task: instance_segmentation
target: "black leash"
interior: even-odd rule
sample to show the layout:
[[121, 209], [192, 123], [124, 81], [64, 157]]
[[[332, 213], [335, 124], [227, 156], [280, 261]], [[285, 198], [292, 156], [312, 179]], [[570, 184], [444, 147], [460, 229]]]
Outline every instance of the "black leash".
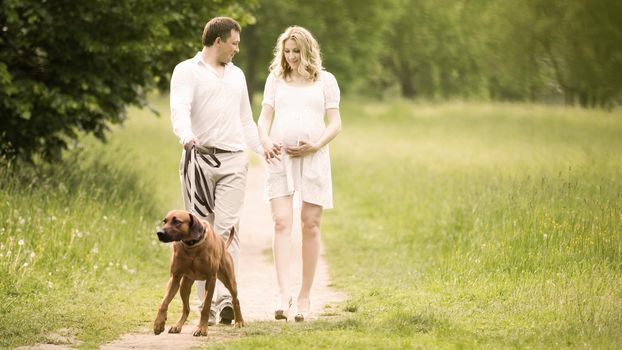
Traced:
[[[198, 150], [196, 146], [192, 145], [189, 149], [186, 149], [185, 153], [183, 169], [183, 175], [185, 184], [186, 194], [190, 200], [191, 208], [194, 212], [204, 218], [213, 213], [214, 205], [214, 191], [210, 189], [204, 169], [199, 164], [199, 159], [209, 166], [216, 168], [220, 167], [221, 163], [214, 154], [203, 154]], [[194, 182], [191, 178], [191, 165], [194, 170], [192, 175], [194, 175]], [[204, 214], [206, 210], [209, 214]]]

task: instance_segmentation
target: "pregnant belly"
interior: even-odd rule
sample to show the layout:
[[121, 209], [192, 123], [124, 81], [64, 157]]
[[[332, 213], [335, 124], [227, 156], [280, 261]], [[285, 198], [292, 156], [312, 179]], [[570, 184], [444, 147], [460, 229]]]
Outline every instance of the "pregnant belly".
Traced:
[[293, 120], [280, 123], [275, 139], [289, 146], [293, 146], [298, 145], [300, 141], [316, 141], [322, 134], [325, 127], [322, 122], [316, 122], [309, 120], [300, 121], [295, 119]]

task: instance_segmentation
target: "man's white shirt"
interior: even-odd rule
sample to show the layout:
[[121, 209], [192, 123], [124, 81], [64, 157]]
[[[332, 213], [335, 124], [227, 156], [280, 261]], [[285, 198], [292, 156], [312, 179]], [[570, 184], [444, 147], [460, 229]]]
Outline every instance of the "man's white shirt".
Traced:
[[263, 153], [256, 126], [252, 118], [252, 114], [244, 72], [232, 63], [225, 64], [223, 78], [219, 77], [215, 69], [203, 61], [200, 51], [196, 56], [180, 63], [174, 69], [171, 80], [170, 98], [171, 118], [174, 132], [183, 144], [196, 137], [203, 146], [218, 148], [231, 151], [243, 151], [248, 147], [259, 154]]

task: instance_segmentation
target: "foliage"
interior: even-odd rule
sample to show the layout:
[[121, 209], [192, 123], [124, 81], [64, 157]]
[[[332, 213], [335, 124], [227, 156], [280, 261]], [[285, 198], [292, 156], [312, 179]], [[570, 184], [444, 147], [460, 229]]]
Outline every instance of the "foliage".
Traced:
[[236, 59], [245, 72], [251, 92], [263, 92], [264, 85], [268, 72], [268, 67], [273, 57], [273, 52], [278, 36], [288, 27], [292, 25], [302, 26], [310, 30], [320, 43], [324, 67], [336, 75], [342, 91], [346, 92], [375, 91], [372, 87], [367, 88], [358, 84], [365, 84], [367, 78], [375, 82], [380, 80], [380, 62], [376, 59], [384, 48], [384, 35], [391, 22], [392, 7], [394, 0], [380, 2], [371, 0], [334, 2], [329, 0], [309, 1], [272, 0], [261, 2], [253, 13], [256, 19], [254, 24], [244, 28], [240, 53]]
[[288, 26], [295, 24], [305, 26], [316, 35], [322, 48], [326, 68], [336, 75], [344, 92], [381, 96], [400, 94], [405, 97], [443, 100], [456, 98], [551, 102], [563, 101], [567, 104], [579, 104], [584, 107], [600, 107], [611, 108], [622, 99], [622, 20], [622, 3], [615, 0], [582, 1], [546, 0], [513, 1], [423, 0], [357, 1], [332, 2], [328, 1], [303, 1], [263, 0], [255, 11], [256, 23], [245, 29], [239, 61], [246, 72], [251, 91], [262, 91], [276, 37]]
[[59, 159], [60, 153], [82, 132], [91, 133], [103, 140], [110, 124], [121, 123], [126, 117], [126, 106], [131, 105], [146, 106], [145, 93], [155, 87], [166, 88], [174, 65], [200, 49], [201, 34], [205, 22], [216, 14], [225, 14], [237, 17], [244, 23], [251, 21], [248, 10], [255, 1], [210, 1], [188, 0], [183, 1], [159, 0], [144, 1], [122, 0], [88, 0], [66, 1], [5, 0], [0, 3], [0, 132], [1, 154], [9, 158], [31, 159], [39, 153], [44, 159]]

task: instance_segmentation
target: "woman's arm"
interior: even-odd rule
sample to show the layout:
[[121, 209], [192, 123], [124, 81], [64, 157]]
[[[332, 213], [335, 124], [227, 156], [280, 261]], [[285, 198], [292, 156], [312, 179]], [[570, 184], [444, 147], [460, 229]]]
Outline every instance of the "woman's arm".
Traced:
[[280, 145], [276, 144], [270, 139], [269, 135], [269, 131], [271, 127], [273, 119], [274, 111], [273, 107], [267, 104], [263, 104], [261, 112], [257, 122], [258, 130], [259, 137], [264, 150], [264, 155], [267, 162], [271, 163], [275, 159], [279, 160]]

